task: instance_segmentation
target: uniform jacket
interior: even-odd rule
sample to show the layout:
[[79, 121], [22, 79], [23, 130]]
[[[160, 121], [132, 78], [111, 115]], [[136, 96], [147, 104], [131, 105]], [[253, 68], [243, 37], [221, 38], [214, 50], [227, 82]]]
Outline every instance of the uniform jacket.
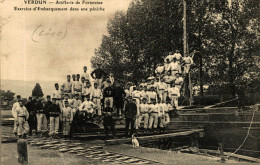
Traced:
[[36, 113], [44, 114], [45, 113], [43, 109], [43, 105], [41, 101], [36, 101], [35, 106]]
[[131, 102], [127, 102], [126, 106], [125, 107], [125, 117], [128, 118], [135, 118], [137, 114], [137, 108], [136, 104]]
[[62, 110], [62, 121], [68, 121], [72, 122], [73, 120], [73, 110], [69, 107], [63, 107]]
[[14, 118], [16, 122], [18, 118], [19, 117], [25, 117], [27, 121], [29, 117], [29, 114], [25, 106], [20, 107], [22, 106], [20, 106], [15, 109]]
[[48, 112], [51, 118], [52, 117], [57, 117], [61, 114], [61, 110], [59, 105], [55, 104], [51, 104], [48, 108]]

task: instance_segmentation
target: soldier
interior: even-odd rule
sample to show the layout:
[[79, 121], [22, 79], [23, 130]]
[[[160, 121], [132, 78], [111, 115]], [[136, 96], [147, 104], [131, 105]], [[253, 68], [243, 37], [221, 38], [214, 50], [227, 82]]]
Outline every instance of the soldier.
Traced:
[[182, 79], [184, 78], [180, 77], [180, 73], [177, 73], [176, 76], [175, 85], [177, 89], [178, 87], [179, 92], [180, 91], [184, 80]]
[[178, 88], [174, 86], [176, 85], [174, 84], [173, 82], [172, 85], [168, 92], [169, 96], [171, 100], [171, 103], [173, 106], [174, 104], [177, 109], [178, 107], [178, 98], [180, 97], [180, 93]]
[[164, 62], [167, 63], [171, 63], [174, 57], [173, 52], [169, 52], [168, 56], [164, 59]]
[[75, 116], [77, 110], [79, 110], [79, 107], [82, 103], [81, 99], [79, 99], [79, 95], [77, 94], [75, 94], [75, 98], [73, 99], [71, 103], [73, 110], [73, 116]]
[[50, 136], [55, 138], [58, 133], [59, 127], [59, 122], [60, 118], [59, 117], [61, 113], [61, 111], [59, 103], [55, 97], [53, 97], [52, 100], [53, 104], [51, 104], [48, 108], [48, 112], [50, 116], [50, 129], [49, 134]]
[[161, 133], [164, 132], [165, 122], [165, 108], [166, 108], [164, 103], [166, 102], [164, 100], [162, 103], [160, 98], [158, 98], [158, 105], [157, 103], [158, 107], [158, 113], [159, 125], [159, 129]]
[[94, 114], [99, 114], [97, 115], [101, 116], [101, 99], [103, 99], [103, 95], [102, 94], [101, 89], [98, 88], [98, 86], [97, 82], [94, 82], [94, 89], [91, 91], [90, 96], [90, 97], [94, 104], [95, 103], [97, 107], [97, 113]]
[[[106, 81], [108, 82], [108, 87], [105, 88], [103, 92], [104, 102], [104, 103], [107, 102], [108, 99], [110, 102], [110, 108], [113, 108], [114, 106], [114, 99], [113, 101], [114, 95], [114, 90], [111, 86], [111, 84], [110, 80]], [[104, 109], [106, 106], [105, 104], [105, 106]]]
[[14, 119], [17, 124], [18, 122], [18, 127], [17, 134], [19, 137], [20, 138], [26, 138], [26, 134], [27, 134], [29, 130], [29, 126], [27, 121], [29, 117], [29, 114], [25, 106], [23, 106], [23, 102], [20, 98], [20, 100], [18, 100], [19, 104], [19, 107], [16, 107], [14, 111]]
[[193, 63], [193, 60], [191, 56], [185, 56], [187, 57], [183, 57], [183, 63], [184, 67], [183, 65], [184, 70], [183, 73], [185, 74], [189, 73], [190, 67]]
[[166, 103], [165, 107], [166, 105], [165, 110], [165, 121], [164, 122], [166, 126], [170, 121], [170, 119], [169, 112], [173, 110], [173, 105], [172, 107], [171, 101], [169, 97], [167, 97], [166, 99]]
[[45, 127], [47, 128], [47, 126], [49, 122], [49, 118], [48, 107], [52, 104], [50, 95], [47, 95], [46, 99], [47, 97], [47, 101], [43, 108], [45, 116], [44, 114], [44, 121], [43, 122]]
[[104, 107], [103, 118], [103, 122], [105, 134], [106, 139], [110, 138], [109, 137], [109, 129], [110, 129], [114, 138], [116, 138], [115, 123], [115, 122], [112, 116], [113, 114], [113, 108], [111, 108], [110, 104], [109, 106], [110, 102], [108, 99], [106, 103], [105, 101], [106, 107], [105, 109]]
[[164, 66], [162, 65], [160, 65], [156, 68], [155, 73], [157, 76], [158, 77], [160, 77], [164, 72]]
[[171, 62], [169, 66], [167, 71], [171, 71], [171, 75], [174, 76], [176, 76], [177, 73], [181, 73], [181, 69], [180, 65], [176, 60], [176, 58], [173, 58], [173, 62]]
[[139, 116], [138, 121], [138, 129], [140, 126], [140, 124], [143, 119], [144, 121], [144, 133], [147, 133], [148, 125], [149, 116], [148, 112], [149, 108], [148, 110], [149, 107], [147, 103], [147, 99], [145, 97], [144, 99], [143, 97], [142, 102], [140, 105], [138, 116]]
[[90, 77], [88, 72], [87, 71], [87, 66], [84, 66], [83, 68], [83, 72], [81, 76], [82, 77], [86, 78], [84, 79], [86, 80], [90, 80]]
[[69, 99], [69, 95], [67, 93], [66, 95], [65, 93], [64, 98], [62, 102], [63, 107], [65, 107], [65, 102], [68, 102], [69, 107], [71, 107], [72, 99]]
[[30, 98], [29, 96], [28, 101], [25, 105], [26, 108], [29, 114], [28, 125], [29, 123], [29, 136], [33, 135], [32, 134], [32, 130], [35, 129], [36, 133], [37, 136], [37, 121], [35, 107], [35, 100], [33, 100], [31, 96]]
[[153, 126], [154, 131], [155, 133], [158, 125], [158, 113], [159, 111], [157, 103], [155, 99], [153, 99], [149, 109], [150, 109], [149, 111], [150, 115], [149, 120], [149, 127], [147, 127], [151, 130]]
[[148, 93], [148, 103], [153, 103], [154, 100], [155, 102], [155, 104], [158, 100], [157, 93], [156, 94], [154, 86], [150, 86], [150, 91]]
[[86, 85], [84, 92], [84, 97], [88, 95], [90, 96], [93, 90], [92, 86], [91, 86], [90, 82], [87, 82]]
[[60, 100], [61, 100], [62, 94], [61, 95], [61, 90], [59, 88], [59, 84], [57, 83], [55, 83], [55, 90], [53, 92], [52, 97], [54, 97]]
[[143, 86], [140, 84], [141, 100], [143, 100], [144, 97], [146, 99], [146, 103], [148, 99], [147, 90], [147, 86], [145, 85]]
[[145, 87], [146, 85], [147, 87], [147, 82], [146, 84], [145, 80], [144, 78], [139, 86]]
[[96, 81], [98, 84], [98, 88], [101, 89], [102, 82], [105, 77], [106, 77], [106, 73], [101, 69], [100, 70], [100, 66], [102, 65], [98, 64], [98, 68], [96, 69], [91, 73], [91, 77], [96, 80]]
[[35, 106], [37, 121], [37, 132], [40, 133], [40, 136], [42, 132], [43, 133], [47, 131], [46, 123], [44, 122], [45, 114], [43, 107], [43, 105], [39, 97], [37, 97]]
[[82, 83], [78, 80], [80, 80], [80, 76], [81, 75], [77, 74], [76, 80], [72, 87], [74, 92], [73, 94], [76, 95], [74, 94], [79, 94], [80, 99], [81, 97], [82, 87]]
[[167, 88], [170, 88], [173, 81], [174, 83], [176, 79], [176, 76], [171, 76], [171, 72], [169, 71], [168, 71], [166, 76], [164, 76], [164, 80], [167, 85]]
[[141, 91], [139, 91], [139, 86], [136, 86], [135, 90], [132, 92], [132, 99], [134, 99], [137, 107], [137, 109], [139, 109], [141, 96]]
[[[19, 108], [20, 106], [19, 102], [17, 101], [19, 100], [21, 100], [21, 96], [19, 95], [16, 96], [16, 98], [17, 96], [16, 101], [13, 105], [12, 108], [12, 116], [14, 117], [15, 116], [16, 108]], [[14, 127], [13, 131], [16, 136], [17, 134], [17, 130], [18, 126], [17, 128], [18, 123], [16, 122], [14, 122]]]
[[121, 87], [120, 86], [119, 82], [117, 82], [115, 83], [114, 96], [114, 104], [116, 109], [117, 115], [118, 116], [122, 116], [124, 114], [123, 111], [124, 103], [124, 99], [126, 95], [126, 94], [123, 88]]
[[110, 79], [111, 83], [111, 85], [114, 85], [114, 77], [113, 73], [110, 73], [108, 78]]
[[128, 101], [125, 107], [125, 119], [126, 117], [125, 125], [126, 123], [125, 128], [125, 137], [128, 137], [129, 127], [130, 124], [131, 126], [131, 130], [130, 135], [132, 135], [134, 133], [135, 129], [135, 125], [137, 112], [137, 108], [136, 104], [133, 100], [131, 96], [129, 96], [128, 99]]
[[86, 114], [88, 118], [92, 118], [93, 114], [94, 114], [94, 110], [96, 107], [96, 105], [91, 101], [90, 100], [90, 96], [88, 95], [86, 96], [85, 97], [85, 101], [80, 105], [79, 110], [85, 112], [86, 112]]
[[65, 105], [62, 109], [61, 113], [62, 117], [62, 121], [63, 135], [65, 138], [69, 138], [68, 137], [70, 134], [70, 126], [73, 120], [73, 110], [72, 110], [70, 106], [69, 108], [69, 103], [66, 99], [65, 101]]
[[161, 101], [165, 101], [166, 99], [166, 97], [167, 93], [165, 92], [167, 88], [167, 84], [163, 82], [165, 81], [163, 79], [157, 83], [157, 89], [156, 87], [157, 93]]
[[63, 94], [68, 94], [69, 98], [72, 99], [72, 87], [71, 76], [69, 75], [67, 75], [67, 82], [65, 82], [62, 86], [62, 90]]
[[179, 50], [176, 50], [176, 51], [173, 56], [175, 58], [176, 58], [177, 63], [180, 64], [182, 59], [182, 55], [181, 55]]

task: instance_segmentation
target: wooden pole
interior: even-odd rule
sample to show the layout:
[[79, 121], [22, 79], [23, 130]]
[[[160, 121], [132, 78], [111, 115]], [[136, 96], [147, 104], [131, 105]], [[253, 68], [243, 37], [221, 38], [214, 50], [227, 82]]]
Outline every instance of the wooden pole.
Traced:
[[183, 0], [183, 50], [184, 58], [187, 54], [186, 55], [187, 52], [187, 36], [186, 32], [187, 34], [186, 29], [186, 0]]
[[18, 162], [23, 165], [27, 165], [28, 164], [28, 160], [27, 145], [27, 141], [24, 139], [19, 139], [17, 142], [17, 146], [18, 158]]

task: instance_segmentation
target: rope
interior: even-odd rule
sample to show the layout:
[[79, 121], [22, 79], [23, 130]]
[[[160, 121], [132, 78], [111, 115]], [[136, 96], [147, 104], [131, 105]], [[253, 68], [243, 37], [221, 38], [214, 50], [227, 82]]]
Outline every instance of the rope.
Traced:
[[242, 146], [243, 146], [247, 139], [250, 134], [250, 130], [253, 122], [255, 111], [256, 113], [256, 109], [255, 109], [252, 115], [252, 117], [249, 128], [248, 129], [247, 134], [244, 140], [240, 146], [230, 155], [226, 158], [228, 158], [233, 155], [238, 151], [239, 151]]

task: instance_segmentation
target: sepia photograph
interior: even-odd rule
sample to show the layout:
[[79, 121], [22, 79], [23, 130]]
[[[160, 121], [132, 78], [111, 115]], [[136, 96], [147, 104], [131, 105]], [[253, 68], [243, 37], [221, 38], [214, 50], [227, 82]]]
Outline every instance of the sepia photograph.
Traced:
[[0, 119], [1, 127], [0, 164], [7, 165], [78, 165], [93, 164], [97, 165], [130, 164], [185, 164], [260, 163], [260, 75], [259, 0], [254, 0], [0, 0], [0, 71]]

